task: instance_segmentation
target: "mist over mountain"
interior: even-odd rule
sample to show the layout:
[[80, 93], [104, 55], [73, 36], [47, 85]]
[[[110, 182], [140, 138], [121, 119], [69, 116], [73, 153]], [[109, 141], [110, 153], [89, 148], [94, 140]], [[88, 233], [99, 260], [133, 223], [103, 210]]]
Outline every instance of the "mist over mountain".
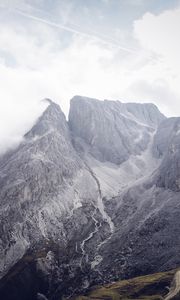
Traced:
[[154, 104], [124, 103], [117, 101], [99, 100], [76, 96], [71, 101], [68, 122], [59, 105], [48, 99], [48, 106], [31, 129], [24, 136], [23, 140], [16, 148], [1, 155], [0, 164], [0, 299], [7, 300], [63, 299], [63, 297], [70, 297], [87, 291], [91, 286], [160, 271], [166, 271], [180, 266], [179, 252], [180, 248], [180, 217], [179, 195], [180, 187], [180, 118], [166, 118]]

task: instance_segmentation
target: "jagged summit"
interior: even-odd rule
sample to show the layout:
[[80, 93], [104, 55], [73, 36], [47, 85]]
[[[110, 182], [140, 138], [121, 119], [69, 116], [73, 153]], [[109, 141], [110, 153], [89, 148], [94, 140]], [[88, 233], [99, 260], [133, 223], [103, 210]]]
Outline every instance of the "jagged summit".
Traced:
[[29, 132], [25, 134], [25, 138], [31, 138], [34, 136], [41, 136], [48, 132], [48, 131], [53, 130], [63, 131], [63, 130], [67, 131], [66, 119], [64, 114], [61, 109], [60, 106], [51, 100], [49, 99], [45, 99], [42, 101], [45, 101], [49, 103], [48, 107], [47, 107], [43, 113], [38, 119], [36, 123]]
[[[99, 100], [81, 96], [74, 96], [71, 100], [69, 115], [69, 123], [71, 127], [72, 116], [75, 112], [75, 118], [79, 118], [79, 116], [81, 120], [84, 114], [89, 119], [90, 115], [97, 115], [99, 111], [102, 115], [109, 110], [111, 114], [112, 113], [131, 120], [137, 123], [141, 122], [143, 126], [146, 125], [151, 127], [156, 128], [159, 123], [165, 118], [154, 104], [150, 103], [141, 104], [137, 103], [124, 103], [119, 101], [107, 100], [101, 101]], [[25, 134], [24, 138], [31, 138], [34, 136], [41, 136], [51, 128], [59, 130], [64, 130], [66, 126], [63, 125], [66, 123], [66, 118], [64, 114], [59, 105], [50, 99], [46, 98], [42, 100], [49, 104], [43, 113], [38, 119], [36, 123], [29, 132]]]
[[43, 99], [42, 100], [42, 101], [47, 102], [50, 104], [57, 104], [49, 98], [45, 98]]
[[118, 100], [106, 100], [102, 101], [92, 98], [80, 96], [78, 95], [79, 96], [75, 96], [71, 99], [70, 112], [71, 115], [71, 109], [72, 111], [75, 107], [79, 111], [82, 109], [88, 109], [92, 111], [95, 108], [104, 110], [107, 109], [116, 110], [117, 112], [118, 113], [123, 114], [128, 118], [132, 118], [137, 120], [135, 121], [140, 121], [145, 124], [154, 128], [156, 128], [159, 123], [164, 119], [165, 119], [165, 116], [161, 113], [156, 105], [152, 103], [141, 103], [129, 102], [125, 103]]
[[[100, 100], [96, 98], [92, 98], [87, 96], [77, 95], [76, 95], [69, 101], [74, 102], [74, 101], [79, 102], [84, 101], [88, 103], [101, 103], [105, 102], [112, 103], [120, 103], [126, 105], [130, 105], [134, 106], [135, 105], [142, 106], [153, 107], [159, 110], [157, 106], [152, 102], [145, 102], [141, 103], [132, 101], [130, 102], [125, 102], [118, 99], [114, 100], [112, 99], [108, 99]], [[49, 99], [45, 99], [45, 100], [49, 101], [47, 100], [53, 101]]]

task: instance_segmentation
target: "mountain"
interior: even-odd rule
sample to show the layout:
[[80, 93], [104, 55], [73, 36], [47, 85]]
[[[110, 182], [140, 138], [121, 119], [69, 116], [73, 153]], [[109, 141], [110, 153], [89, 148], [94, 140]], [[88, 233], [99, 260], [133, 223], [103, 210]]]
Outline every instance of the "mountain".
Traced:
[[[69, 263], [73, 254], [75, 272], [79, 270], [84, 262], [86, 254], [84, 249], [86, 241], [94, 235], [98, 229], [100, 221], [103, 223], [106, 217], [110, 223], [103, 206], [102, 200], [99, 196], [99, 188], [97, 182], [88, 166], [83, 162], [74, 148], [71, 141], [71, 134], [64, 116], [59, 106], [51, 101], [49, 106], [31, 130], [24, 136], [24, 140], [16, 150], [12, 151], [1, 158], [0, 166], [1, 170], [0, 184], [1, 210], [0, 226], [1, 234], [1, 242], [0, 253], [2, 258], [0, 268], [2, 278], [6, 273], [9, 278], [7, 273], [15, 263], [19, 263], [24, 266], [24, 257], [34, 256], [46, 260], [40, 263], [40, 270], [42, 265], [43, 271], [47, 266], [49, 272], [49, 260], [54, 259], [54, 265], [51, 270], [53, 278], [57, 274], [59, 284], [65, 279], [61, 276], [66, 272], [69, 272], [72, 267]], [[102, 228], [102, 236], [106, 236], [109, 231], [108, 224]], [[25, 299], [33, 297], [27, 287]], [[39, 257], [40, 252], [48, 254], [48, 258]], [[19, 291], [15, 291], [16, 298], [20, 297]], [[31, 275], [31, 267], [27, 271], [29, 278]], [[57, 252], [61, 252], [65, 254], [57, 257]], [[61, 265], [60, 275], [56, 269]], [[50, 249], [55, 249], [49, 254]], [[51, 277], [48, 284], [51, 285]], [[67, 281], [72, 279], [68, 277]]]
[[[59, 190], [64, 191], [66, 186], [71, 185], [72, 178], [77, 173], [80, 168], [80, 163], [71, 143], [68, 127], [64, 115], [57, 104], [51, 103], [47, 109], [32, 129], [24, 136], [24, 140], [17, 149], [1, 159], [0, 166], [0, 180], [1, 218], [0, 235], [2, 237], [0, 251], [2, 258], [5, 254], [6, 259], [2, 260], [0, 266], [1, 276], [13, 264], [22, 257], [26, 250], [36, 241], [44, 237], [55, 236], [58, 230], [59, 231], [57, 239], [61, 236], [63, 231], [61, 222], [56, 222], [61, 215], [68, 210], [73, 209], [69, 206], [73, 205], [65, 193], [64, 198], [67, 197], [66, 201], [62, 202], [59, 198]], [[55, 230], [53, 223], [58, 226]]]
[[0, 300], [13, 300], [56, 299], [82, 293], [95, 284], [102, 284], [117, 280], [175, 268], [180, 265], [179, 256], [180, 243], [179, 234], [179, 176], [180, 118], [165, 118], [154, 104], [122, 103], [118, 101], [100, 101], [76, 95], [71, 101], [68, 123], [59, 106], [47, 98], [49, 105], [33, 127], [24, 137], [23, 142], [15, 149], [0, 157], [0, 258]]

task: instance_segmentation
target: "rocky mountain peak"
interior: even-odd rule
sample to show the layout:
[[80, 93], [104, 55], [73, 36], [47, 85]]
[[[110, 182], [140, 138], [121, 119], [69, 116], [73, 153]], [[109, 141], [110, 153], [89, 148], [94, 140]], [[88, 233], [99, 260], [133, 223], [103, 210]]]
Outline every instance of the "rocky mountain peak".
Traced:
[[92, 112], [95, 108], [99, 109], [99, 108], [103, 111], [107, 109], [114, 110], [115, 110], [120, 114], [124, 114], [127, 118], [131, 118], [137, 121], [141, 122], [145, 125], [152, 126], [150, 127], [156, 128], [166, 117], [161, 113], [156, 105], [152, 103], [124, 103], [118, 100], [107, 100], [101, 101], [87, 97], [79, 96], [75, 96], [71, 99], [71, 103], [69, 117], [70, 119], [72, 114], [75, 111], [80, 113], [83, 109], [83, 111], [87, 111], [87, 110]]
[[128, 159], [131, 154], [139, 154], [147, 148], [152, 132], [156, 129], [158, 125], [165, 117], [160, 112], [155, 105], [151, 104], [124, 103], [117, 101], [107, 101], [109, 100], [100, 101], [96, 99], [92, 99], [85, 97], [75, 96], [71, 101], [69, 116], [69, 125], [75, 137], [76, 136], [83, 140], [87, 145], [89, 153], [97, 159], [101, 161], [108, 161], [116, 164], [120, 164]]
[[37, 136], [42, 136], [49, 131], [56, 130], [60, 132], [67, 132], [67, 124], [65, 116], [61, 109], [59, 105], [53, 102], [53, 101], [49, 99], [45, 99], [43, 100], [49, 103], [49, 104], [45, 111], [43, 113], [39, 118], [36, 123], [32, 128], [25, 136], [26, 140], [27, 139]]

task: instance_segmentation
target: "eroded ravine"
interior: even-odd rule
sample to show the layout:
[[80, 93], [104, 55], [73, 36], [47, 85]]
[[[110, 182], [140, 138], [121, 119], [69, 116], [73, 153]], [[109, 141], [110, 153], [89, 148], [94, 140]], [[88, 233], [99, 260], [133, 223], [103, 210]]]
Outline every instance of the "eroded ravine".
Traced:
[[98, 189], [98, 196], [96, 204], [94, 204], [95, 208], [95, 209], [92, 215], [92, 219], [96, 228], [88, 235], [88, 237], [83, 240], [80, 244], [80, 247], [82, 254], [80, 265], [82, 269], [82, 263], [84, 258], [85, 258], [87, 263], [88, 261], [88, 255], [87, 255], [85, 250], [86, 244], [89, 240], [93, 238], [95, 234], [100, 230], [101, 224], [99, 226], [99, 221], [95, 218], [95, 213], [99, 211], [102, 217], [103, 221], [105, 221], [109, 226], [109, 232], [110, 230], [108, 237], [103, 240], [102, 242], [97, 245], [96, 250], [93, 261], [90, 262], [91, 266], [91, 269], [93, 269], [98, 265], [99, 265], [103, 258], [99, 253], [101, 246], [105, 244], [111, 237], [114, 231], [115, 227], [113, 222], [111, 218], [106, 211], [105, 208], [102, 197], [102, 194], [99, 180], [91, 169], [86, 162], [86, 165], [87, 169], [95, 181]]
[[94, 235], [98, 232], [99, 228], [98, 224], [99, 224], [98, 220], [95, 217], [96, 211], [96, 207], [93, 213], [92, 218], [92, 219], [94, 223], [95, 227], [95, 229], [91, 232], [90, 233], [80, 244], [80, 248], [82, 253], [81, 261], [80, 262], [80, 266], [82, 270], [82, 265], [84, 257], [85, 258], [87, 262], [88, 260], [88, 254], [86, 254], [85, 247], [87, 242], [94, 237]]

